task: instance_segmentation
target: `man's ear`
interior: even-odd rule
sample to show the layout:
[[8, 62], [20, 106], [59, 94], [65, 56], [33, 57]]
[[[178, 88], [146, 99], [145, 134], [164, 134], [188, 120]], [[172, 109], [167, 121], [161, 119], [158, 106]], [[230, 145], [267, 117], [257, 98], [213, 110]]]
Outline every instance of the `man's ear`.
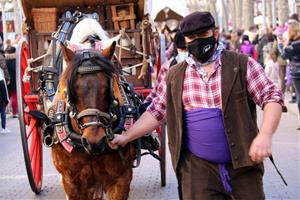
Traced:
[[116, 42], [114, 40], [111, 45], [103, 50], [102, 53], [102, 55], [108, 59], [109, 60], [111, 60], [114, 54], [116, 46]]
[[219, 40], [220, 36], [220, 32], [218, 28], [215, 28], [214, 33], [216, 40]]
[[70, 62], [75, 55], [75, 54], [72, 50], [67, 47], [62, 43], [61, 42], [61, 47], [63, 55], [63, 57], [66, 62]]

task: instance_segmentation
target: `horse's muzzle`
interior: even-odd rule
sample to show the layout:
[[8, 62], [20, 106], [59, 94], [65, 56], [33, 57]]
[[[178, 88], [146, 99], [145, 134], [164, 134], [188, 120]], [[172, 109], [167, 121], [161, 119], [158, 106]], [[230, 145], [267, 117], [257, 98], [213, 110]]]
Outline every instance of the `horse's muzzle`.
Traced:
[[106, 138], [105, 136], [101, 138], [97, 144], [90, 144], [86, 138], [82, 137], [81, 140], [83, 146], [86, 152], [91, 155], [100, 154], [104, 152], [105, 151], [106, 143]]

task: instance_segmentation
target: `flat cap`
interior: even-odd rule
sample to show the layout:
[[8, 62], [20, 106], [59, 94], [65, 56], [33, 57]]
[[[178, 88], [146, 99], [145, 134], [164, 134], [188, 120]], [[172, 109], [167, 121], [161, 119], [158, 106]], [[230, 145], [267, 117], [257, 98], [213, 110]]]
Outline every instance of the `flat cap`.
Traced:
[[214, 27], [215, 27], [215, 21], [213, 17], [210, 12], [202, 12], [196, 11], [198, 12], [194, 12], [188, 15], [181, 21], [180, 25], [180, 29], [184, 36], [188, 36], [194, 34], [200, 33], [208, 30]]

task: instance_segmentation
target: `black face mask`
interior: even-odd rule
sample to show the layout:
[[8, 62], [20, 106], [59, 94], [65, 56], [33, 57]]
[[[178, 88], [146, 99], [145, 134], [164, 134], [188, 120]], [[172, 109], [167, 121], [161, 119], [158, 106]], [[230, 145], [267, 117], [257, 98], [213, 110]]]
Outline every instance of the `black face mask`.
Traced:
[[189, 53], [192, 54], [195, 59], [201, 63], [203, 63], [207, 62], [212, 55], [213, 55], [214, 49], [216, 42], [214, 35], [213, 36], [205, 38], [199, 38], [194, 40], [190, 43], [187, 43], [186, 45]]

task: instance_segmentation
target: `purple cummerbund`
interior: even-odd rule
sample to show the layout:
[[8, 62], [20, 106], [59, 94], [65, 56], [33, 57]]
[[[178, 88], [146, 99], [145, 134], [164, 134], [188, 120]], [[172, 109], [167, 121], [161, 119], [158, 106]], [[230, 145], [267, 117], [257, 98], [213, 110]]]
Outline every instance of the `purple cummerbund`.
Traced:
[[217, 108], [201, 108], [197, 109], [194, 109], [190, 111], [186, 111], [184, 114], [184, 120], [185, 128], [184, 141], [187, 148], [195, 155], [201, 158], [218, 164], [231, 162], [231, 157], [225, 132], [222, 114], [221, 110]]

